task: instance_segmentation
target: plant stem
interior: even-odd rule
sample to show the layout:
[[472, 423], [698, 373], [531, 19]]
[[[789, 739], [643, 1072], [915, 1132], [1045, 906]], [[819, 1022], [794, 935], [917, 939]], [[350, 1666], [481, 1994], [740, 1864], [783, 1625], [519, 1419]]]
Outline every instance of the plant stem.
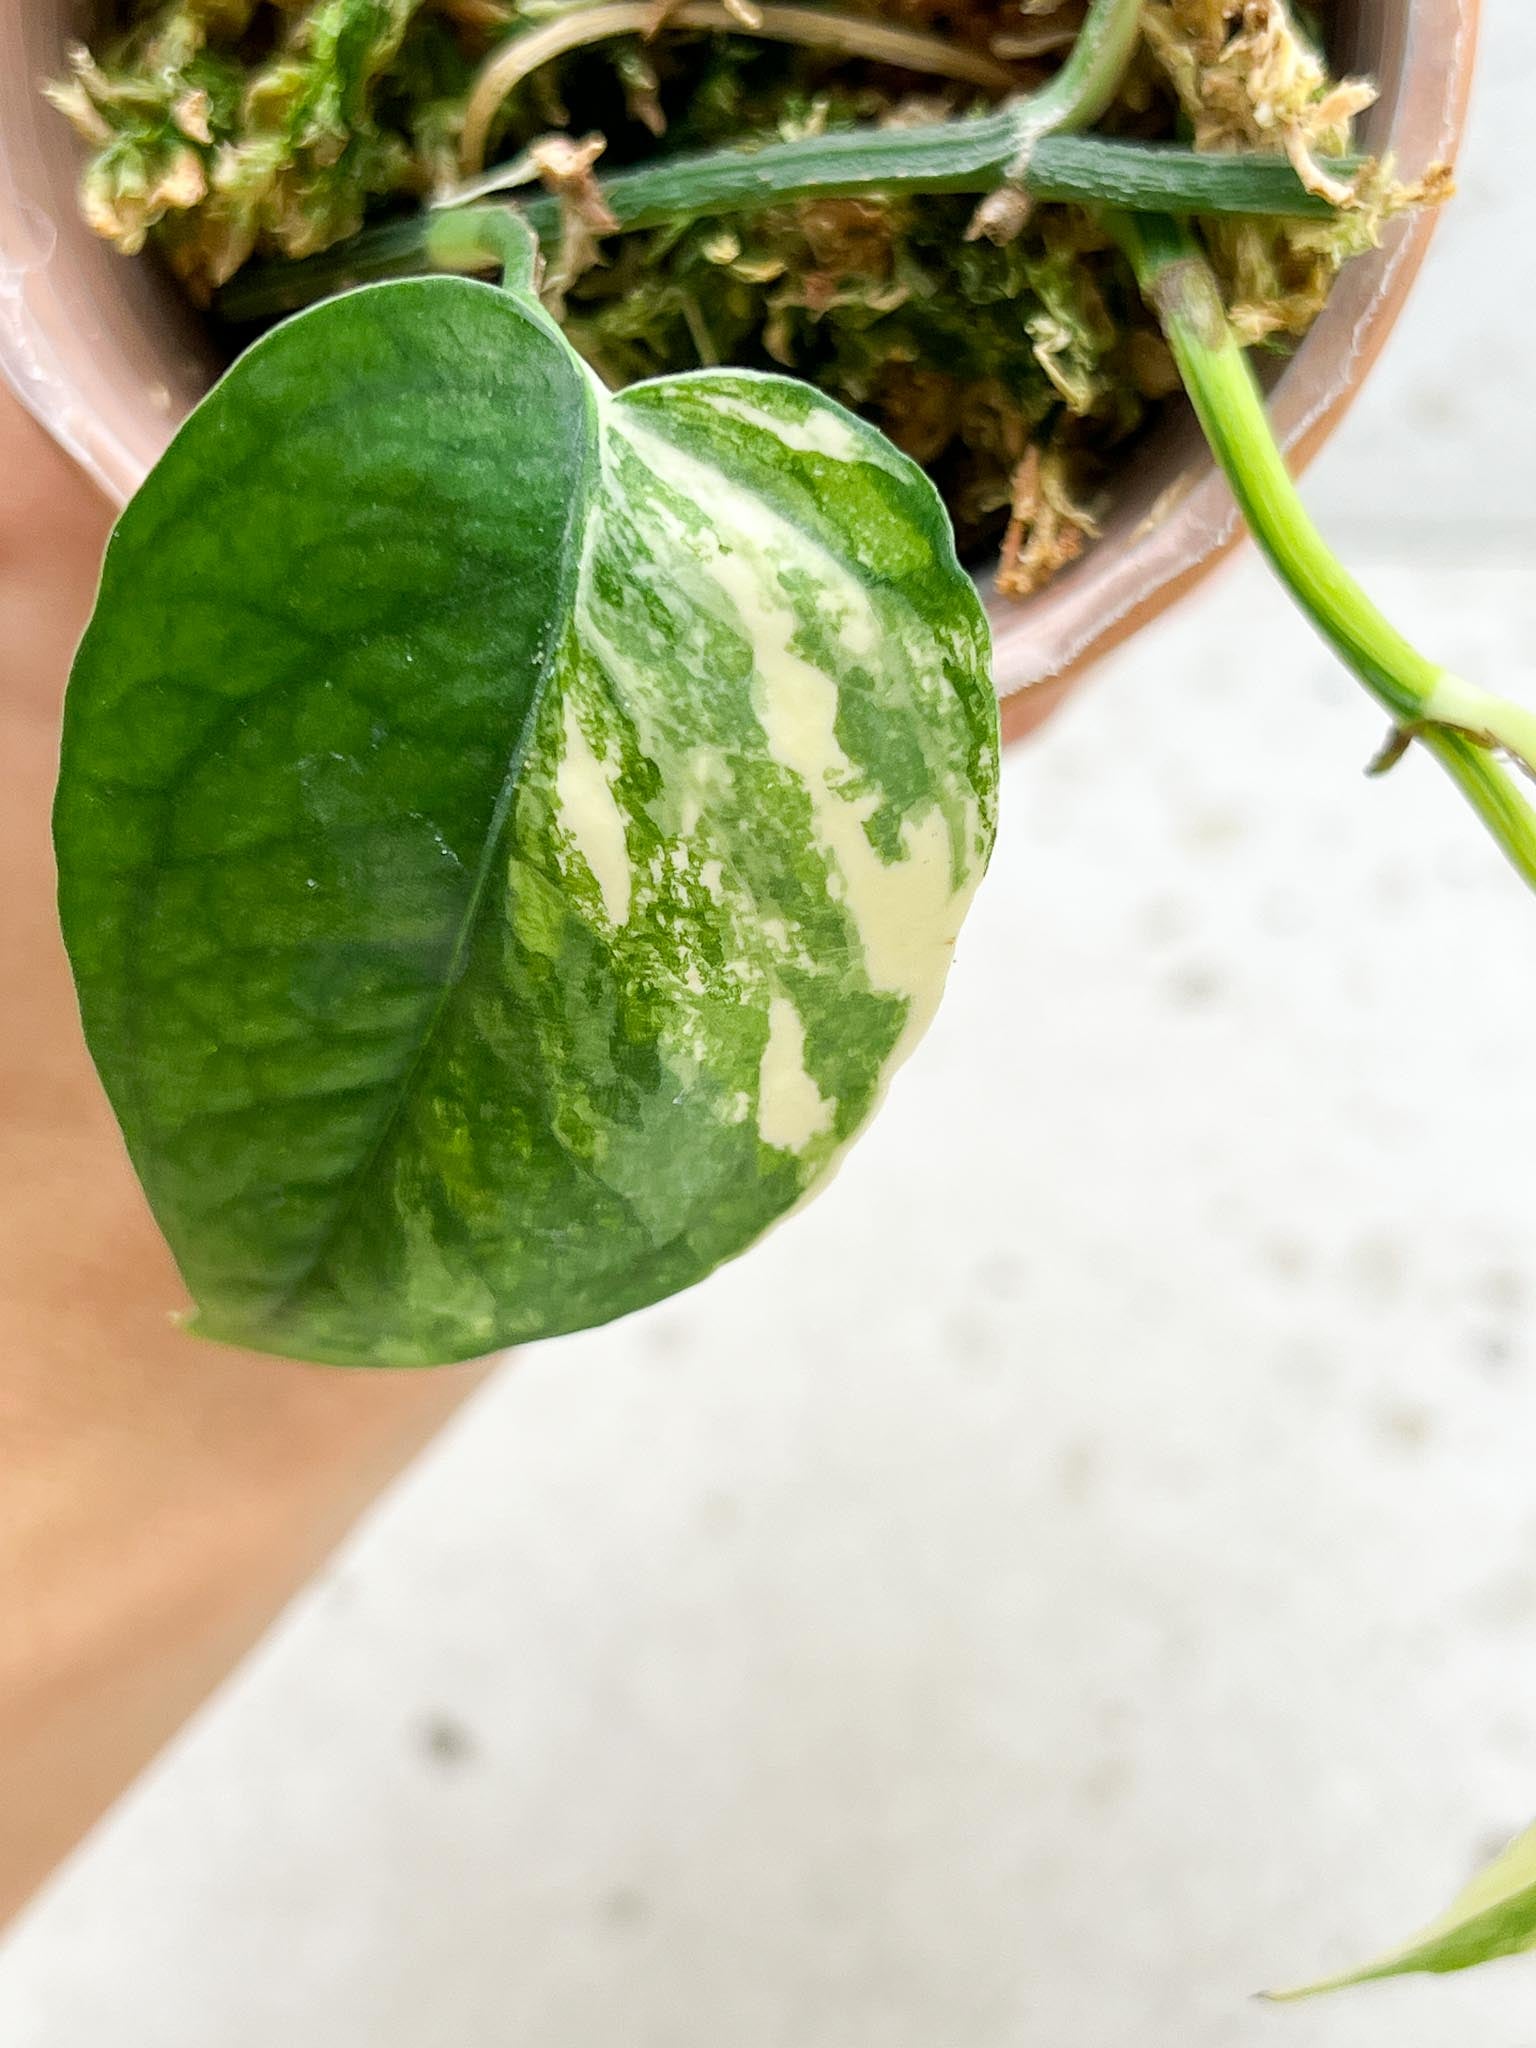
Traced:
[[[644, 229], [694, 217], [727, 214], [812, 197], [835, 197], [877, 192], [918, 196], [948, 193], [983, 195], [1006, 184], [1029, 133], [1023, 102], [995, 114], [905, 128], [853, 129], [766, 145], [756, 150], [730, 149], [660, 158], [601, 180], [602, 196], [623, 230]], [[1170, 146], [1050, 133], [1036, 141], [1020, 180], [1035, 198], [1147, 211], [1320, 219], [1334, 218], [1334, 206], [1309, 192], [1285, 158], [1264, 154], [1205, 154]], [[534, 199], [523, 208], [543, 238], [557, 231], [559, 211], [551, 201]], [[1358, 168], [1357, 159], [1340, 159], [1340, 167]]]
[[[750, 27], [718, 0], [679, 0], [660, 19], [662, 29], [703, 29], [828, 48], [845, 56], [865, 58], [977, 85], [996, 94], [1015, 90], [1019, 79], [997, 60], [942, 37], [804, 5], [756, 6]], [[611, 0], [611, 4], [579, 9], [514, 38], [493, 53], [477, 77], [466, 108], [460, 147], [460, 164], [467, 175], [481, 168], [491, 125], [510, 93], [537, 69], [572, 50], [616, 37], [651, 33], [659, 18], [655, 0]]]
[[[1017, 180], [1038, 200], [1097, 205], [1124, 211], [1326, 219], [1335, 211], [1327, 201], [1308, 192], [1286, 159], [1270, 155], [1200, 154], [1181, 148], [1048, 133], [1034, 142], [1020, 117], [1028, 102], [990, 115], [910, 127], [850, 130], [767, 145], [757, 150], [729, 149], [665, 158], [615, 174], [601, 184], [602, 197], [622, 230], [640, 230], [690, 218], [753, 211], [811, 196], [832, 197], [865, 193], [985, 195], [1007, 184], [1023, 150], [1028, 154]], [[316, 257], [249, 268], [221, 290], [214, 304], [223, 317], [239, 322], [269, 319], [358, 283], [422, 270], [433, 213], [423, 212], [364, 231]], [[554, 247], [560, 231], [558, 203], [542, 194], [520, 209], [543, 243]], [[456, 204], [492, 189], [489, 178], [453, 195]], [[1354, 159], [1340, 159], [1341, 173], [1358, 167]]]
[[[1087, 203], [1114, 209], [1328, 218], [1333, 206], [1308, 191], [1290, 164], [1274, 157], [1219, 155], [1077, 137], [1114, 100], [1139, 35], [1141, 0], [1093, 0], [1067, 60], [1047, 85], [990, 115], [917, 125], [867, 128], [663, 159], [617, 174], [601, 186], [601, 197], [618, 230], [635, 230], [815, 197], [880, 193], [985, 195], [1013, 185], [1042, 200]], [[218, 311], [236, 322], [271, 317], [345, 286], [421, 267], [430, 233], [417, 218], [363, 233], [316, 258], [245, 274], [217, 295]], [[645, 25], [655, 0], [620, 0], [557, 20], [499, 52], [480, 75], [466, 116], [463, 158], [477, 165], [491, 117], [511, 86], [547, 59], [576, 44]], [[755, 7], [755, 33], [824, 41], [894, 62], [954, 60], [955, 52], [940, 39], [804, 7]], [[447, 194], [435, 210], [441, 212], [531, 179], [530, 161], [520, 158]], [[740, 26], [718, 0], [683, 0], [667, 19], [680, 25]], [[553, 244], [561, 231], [558, 202], [543, 195], [520, 208], [542, 243]]]
[[564, 345], [563, 332], [539, 296], [540, 247], [528, 222], [514, 210], [496, 205], [477, 205], [428, 216], [422, 255], [432, 270], [475, 274], [498, 268], [501, 288], [521, 301], [524, 312]]
[[1015, 182], [1022, 181], [1039, 142], [1048, 135], [1075, 132], [1090, 127], [1113, 102], [1140, 35], [1141, 0], [1093, 0], [1066, 61], [1048, 84], [1012, 109], [1019, 123], [1019, 140], [1010, 175]]
[[1299, 605], [1347, 665], [1391, 715], [1400, 736], [1421, 741], [1450, 773], [1525, 882], [1536, 888], [1536, 814], [1490, 748], [1498, 748], [1536, 772], [1536, 714], [1463, 681], [1419, 653], [1390, 623], [1338, 561], [1307, 513], [1273, 434], [1259, 386], [1226, 317], [1216, 281], [1188, 228], [1165, 217], [1138, 215], [1110, 221], [1134, 267], [1142, 290], [1157, 313], [1202, 428], [1254, 537]]
[[[755, 5], [747, 24], [719, 0], [675, 0], [658, 24], [655, 0], [610, 0], [610, 4], [581, 9], [514, 38], [492, 54], [480, 71], [467, 103], [460, 144], [460, 164], [467, 177], [481, 169], [492, 123], [513, 90], [542, 66], [577, 48], [622, 35], [655, 33], [656, 28], [713, 30], [829, 48], [837, 52], [970, 83], [1007, 95], [1021, 82], [999, 61], [947, 38], [804, 5]], [[1023, 122], [1014, 169], [1018, 176], [1034, 145], [1045, 134], [1090, 126], [1113, 100], [1139, 34], [1141, 0], [1093, 0], [1067, 61], [1048, 85], [1019, 104]]]
[[478, 272], [499, 266], [503, 290], [534, 297], [539, 243], [525, 219], [512, 209], [494, 206], [463, 207], [429, 216], [421, 252], [426, 262], [433, 270]]

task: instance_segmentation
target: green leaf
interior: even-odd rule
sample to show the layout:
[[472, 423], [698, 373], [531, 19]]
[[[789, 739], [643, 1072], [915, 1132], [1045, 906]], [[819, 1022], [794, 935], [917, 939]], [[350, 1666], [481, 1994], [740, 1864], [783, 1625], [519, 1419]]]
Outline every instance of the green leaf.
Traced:
[[259, 341], [197, 410], [120, 522], [70, 686], [56, 821], [62, 914], [90, 1045], [148, 1195], [197, 1302], [200, 1333], [265, 1350], [337, 1363], [437, 1363], [604, 1321], [692, 1283], [746, 1246], [826, 1176], [928, 1020], [994, 832], [998, 732], [985, 621], [932, 486], [878, 434], [799, 382], [719, 371], [603, 394], [531, 302], [460, 278], [378, 285], [319, 306]]
[[1518, 1837], [1456, 1897], [1448, 1909], [1403, 1947], [1359, 1969], [1314, 1984], [1265, 1996], [1280, 2002], [1297, 2000], [1386, 1978], [1415, 1973], [1451, 1973], [1536, 1948], [1536, 1830], [1536, 1825]]

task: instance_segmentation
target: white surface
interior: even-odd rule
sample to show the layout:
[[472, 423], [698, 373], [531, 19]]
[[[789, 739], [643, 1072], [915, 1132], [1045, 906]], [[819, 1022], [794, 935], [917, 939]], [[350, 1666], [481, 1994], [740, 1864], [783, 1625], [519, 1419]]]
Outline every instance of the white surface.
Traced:
[[[1247, 1994], [1366, 1954], [1433, 1910], [1495, 1841], [1536, 1815], [1536, 1261], [1529, 1242], [1536, 1103], [1527, 1075], [1536, 979], [1530, 905], [1427, 762], [1361, 783], [1381, 723], [1247, 563], [1117, 661], [1007, 773], [1005, 833], [934, 1035], [832, 1192], [745, 1262], [657, 1312], [526, 1357], [481, 1399], [33, 1911], [0, 1958], [3, 2048], [1495, 2048], [1536, 2043], [1536, 1961], [1275, 2013]], [[1530, 238], [1503, 247], [1493, 179], [1523, 163], [1536, 32], [1522, 0], [1492, 0], [1477, 172], [1395, 351], [1319, 481], [1371, 583], [1406, 625], [1467, 673], [1536, 699], [1536, 584], [1522, 564], [1536, 414], [1525, 401]], [[1483, 504], [1520, 521], [1484, 559]], [[1472, 348], [1487, 348], [1488, 382], [1456, 390]]]
[[1536, 11], [1527, 0], [1483, 0], [1483, 31], [1466, 146], [1457, 168], [1459, 196], [1436, 245], [1428, 278], [1408, 309], [1349, 426], [1313, 469], [1309, 488], [1318, 511], [1342, 537], [1411, 554], [1426, 552], [1432, 542], [1465, 546], [1470, 533], [1512, 559], [1529, 560], [1536, 527], [1531, 481], [1536, 471], [1536, 406], [1529, 401], [1536, 288], [1525, 209], [1536, 63]]

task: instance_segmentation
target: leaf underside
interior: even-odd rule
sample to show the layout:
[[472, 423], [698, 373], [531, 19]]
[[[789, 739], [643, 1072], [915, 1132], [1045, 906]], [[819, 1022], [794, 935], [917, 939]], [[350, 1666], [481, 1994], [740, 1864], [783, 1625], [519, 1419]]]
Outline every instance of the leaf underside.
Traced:
[[56, 822], [63, 920], [90, 1044], [142, 1180], [211, 1337], [315, 1360], [365, 1364], [437, 1363], [604, 1321], [686, 1286], [746, 1246], [825, 1175], [927, 1019], [994, 829], [997, 733], [984, 620], [931, 485], [871, 429], [792, 381], [713, 371], [606, 396], [530, 307], [484, 285], [442, 278], [378, 286], [317, 307], [257, 343], [198, 409], [118, 526], [70, 687]]

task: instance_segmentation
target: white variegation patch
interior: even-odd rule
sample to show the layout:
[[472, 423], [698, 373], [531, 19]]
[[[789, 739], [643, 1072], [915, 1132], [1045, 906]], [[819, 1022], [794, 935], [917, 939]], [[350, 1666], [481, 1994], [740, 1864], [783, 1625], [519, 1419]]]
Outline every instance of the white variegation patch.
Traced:
[[760, 1060], [757, 1117], [759, 1136], [772, 1147], [798, 1152], [831, 1129], [836, 1109], [835, 1101], [824, 1098], [805, 1066], [805, 1028], [797, 1010], [785, 996], [775, 995], [769, 1003], [767, 1040]]
[[[841, 563], [744, 485], [641, 424], [621, 416], [614, 424], [648, 468], [705, 519], [703, 530], [670, 519], [669, 541], [694, 553], [728, 605], [753, 651], [753, 702], [770, 756], [798, 777], [809, 795], [819, 842], [828, 859], [829, 885], [853, 917], [870, 985], [907, 1003], [906, 1024], [887, 1064], [893, 1070], [921, 1038], [938, 1006], [961, 924], [983, 873], [985, 833], [975, 792], [966, 784], [935, 792], [926, 812], [902, 825], [902, 859], [886, 861], [872, 843], [866, 828], [882, 797], [866, 789], [837, 736], [841, 680], [799, 651], [805, 620], [785, 590], [789, 574], [803, 579], [823, 619], [834, 622], [846, 650], [867, 659], [882, 645], [882, 626], [866, 587]], [[936, 666], [929, 639], [913, 634], [907, 650], [921, 671]], [[851, 425], [827, 408], [828, 434], [852, 434]], [[778, 417], [763, 413], [764, 430], [777, 433]], [[741, 418], [754, 415], [746, 404], [727, 400]], [[923, 676], [936, 697], [941, 680]]]
[[739, 395], [711, 391], [700, 394], [700, 401], [719, 416], [770, 434], [781, 446], [793, 452], [811, 454], [842, 463], [868, 463], [900, 476], [900, 458], [888, 443], [878, 442], [829, 404], [812, 401], [798, 417]]
[[573, 694], [566, 697], [563, 707], [563, 748], [556, 771], [556, 788], [561, 825], [598, 886], [608, 921], [616, 927], [628, 922], [632, 898], [632, 875], [626, 840], [624, 816], [614, 793], [617, 765], [598, 758], [583, 729]]

